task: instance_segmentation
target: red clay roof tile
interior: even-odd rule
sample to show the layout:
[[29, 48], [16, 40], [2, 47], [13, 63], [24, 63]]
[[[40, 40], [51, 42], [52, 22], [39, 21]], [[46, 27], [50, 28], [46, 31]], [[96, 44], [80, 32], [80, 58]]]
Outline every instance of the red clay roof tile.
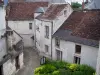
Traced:
[[9, 10], [6, 11], [10, 13], [8, 14], [7, 15], [7, 19], [10, 20], [29, 20], [34, 19], [34, 14], [35, 10], [39, 7], [48, 7], [48, 2], [16, 2], [12, 3], [9, 3], [10, 8], [10, 12]]
[[68, 4], [52, 4], [47, 10], [45, 13], [37, 17], [37, 19], [46, 19], [51, 20], [55, 19], [60, 12], [66, 7], [67, 7]]
[[70, 17], [66, 20], [60, 29], [71, 30], [72, 31], [71, 35], [84, 38], [88, 39], [99, 40], [100, 38], [100, 10], [90, 10], [92, 11], [88, 11], [84, 12], [82, 11], [78, 12], [80, 11], [76, 12], [73, 12]]

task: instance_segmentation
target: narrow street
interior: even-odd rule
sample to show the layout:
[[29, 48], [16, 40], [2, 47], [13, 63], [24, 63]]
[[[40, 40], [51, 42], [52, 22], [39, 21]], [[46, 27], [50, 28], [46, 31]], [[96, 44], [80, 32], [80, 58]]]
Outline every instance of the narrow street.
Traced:
[[16, 75], [33, 75], [34, 73], [34, 69], [38, 67], [40, 63], [38, 56], [36, 52], [36, 51], [31, 48], [26, 48], [28, 49], [24, 49], [24, 67], [20, 70], [19, 71]]

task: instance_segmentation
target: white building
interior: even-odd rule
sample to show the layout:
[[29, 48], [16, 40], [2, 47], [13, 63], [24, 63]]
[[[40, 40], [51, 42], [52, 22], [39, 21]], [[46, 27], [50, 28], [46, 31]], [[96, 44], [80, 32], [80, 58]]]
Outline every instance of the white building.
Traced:
[[85, 8], [88, 9], [100, 9], [100, 0], [92, 0], [87, 4], [86, 4]]
[[[23, 37], [24, 45], [26, 47], [30, 47], [34, 46], [34, 41], [35, 29], [34, 25], [35, 27], [34, 23], [34, 19], [35, 15], [34, 14], [37, 8], [40, 7], [48, 7], [48, 2], [40, 2], [42, 3], [38, 2], [21, 2], [17, 3], [16, 2], [12, 3], [9, 3], [9, 5], [7, 10], [8, 16], [7, 14], [8, 25], [10, 28], [14, 30], [18, 33]], [[42, 12], [36, 12], [40, 14]]]
[[[57, 31], [58, 32], [54, 33], [52, 43], [53, 41], [52, 48], [52, 54], [53, 52], [52, 56], [54, 60], [61, 60], [66, 61], [72, 63], [82, 64], [86, 64], [94, 68], [95, 70], [96, 68], [97, 60], [99, 48], [98, 49], [99, 45], [100, 29], [100, 25], [99, 27], [100, 21], [99, 23], [100, 17], [99, 18], [100, 11], [95, 10], [91, 11], [93, 10], [89, 11], [76, 11], [71, 14], [71, 15], [62, 25]], [[78, 15], [78, 19], [77, 17]]]
[[50, 4], [55, 3], [65, 3], [70, 2], [71, 4], [71, 0], [26, 0], [24, 1], [36, 2], [49, 2]]
[[52, 58], [52, 36], [59, 28], [63, 23], [70, 15], [73, 11], [70, 5], [68, 4], [56, 4], [58, 3], [54, 4], [50, 5], [50, 6], [46, 11], [46, 12], [36, 17], [35, 23], [36, 25], [36, 46], [39, 51], [40, 55], [45, 56], [51, 58]]
[[[4, 4], [2, 0], [0, 0], [0, 75], [11, 75], [16, 73], [19, 69], [23, 67], [23, 44], [21, 40], [23, 39], [21, 38], [20, 38], [18, 34], [14, 33], [14, 35], [18, 36], [15, 38], [14, 38], [13, 42], [14, 40], [13, 44], [11, 41], [13, 40], [8, 37], [9, 34], [7, 30], [7, 34], [6, 32], [6, 28], [5, 13], [5, 9]], [[11, 52], [11, 47], [10, 49], [11, 45], [13, 48], [13, 46], [17, 48], [14, 48]]]

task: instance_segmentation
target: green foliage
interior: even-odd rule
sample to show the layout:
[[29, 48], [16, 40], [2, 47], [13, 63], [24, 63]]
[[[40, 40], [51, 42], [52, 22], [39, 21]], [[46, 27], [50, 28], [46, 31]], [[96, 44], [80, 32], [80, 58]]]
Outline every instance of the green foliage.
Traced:
[[73, 71], [77, 71], [79, 65], [75, 64], [70, 64], [69, 67], [70, 70]]
[[81, 4], [77, 2], [73, 2], [71, 6], [73, 7], [71, 8], [78, 8], [82, 6]]
[[75, 71], [71, 74], [74, 75], [86, 75], [84, 72], [80, 71]]
[[56, 67], [52, 66], [54, 65], [47, 64], [46, 65], [42, 65], [41, 67], [35, 69], [35, 71], [34, 71], [36, 75], [39, 74], [39, 75], [41, 74], [45, 75], [43, 74], [47, 74], [51, 73], [56, 70]]
[[95, 71], [93, 68], [87, 65], [79, 65], [79, 70], [82, 71], [94, 73]]
[[95, 71], [92, 67], [85, 65], [72, 64], [62, 61], [53, 61], [49, 60], [51, 61], [47, 60], [46, 59], [46, 64], [45, 65], [41, 65], [38, 69], [37, 67], [34, 72], [35, 72], [35, 75], [95, 75]]
[[60, 71], [55, 71], [51, 74], [54, 75], [60, 75]]
[[72, 72], [70, 70], [60, 69], [59, 68], [60, 74], [61, 75], [72, 75]]

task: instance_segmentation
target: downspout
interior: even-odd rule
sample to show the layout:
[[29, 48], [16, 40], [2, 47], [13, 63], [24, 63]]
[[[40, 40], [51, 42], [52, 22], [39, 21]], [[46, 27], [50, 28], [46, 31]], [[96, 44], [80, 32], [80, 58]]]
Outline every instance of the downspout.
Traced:
[[51, 23], [51, 61], [52, 59], [52, 41], [53, 29], [53, 20]]
[[36, 49], [36, 22], [34, 17], [34, 32], [35, 30], [34, 37], [35, 47]]
[[8, 39], [7, 32], [8, 20], [6, 18], [6, 44], [7, 54], [8, 52]]

